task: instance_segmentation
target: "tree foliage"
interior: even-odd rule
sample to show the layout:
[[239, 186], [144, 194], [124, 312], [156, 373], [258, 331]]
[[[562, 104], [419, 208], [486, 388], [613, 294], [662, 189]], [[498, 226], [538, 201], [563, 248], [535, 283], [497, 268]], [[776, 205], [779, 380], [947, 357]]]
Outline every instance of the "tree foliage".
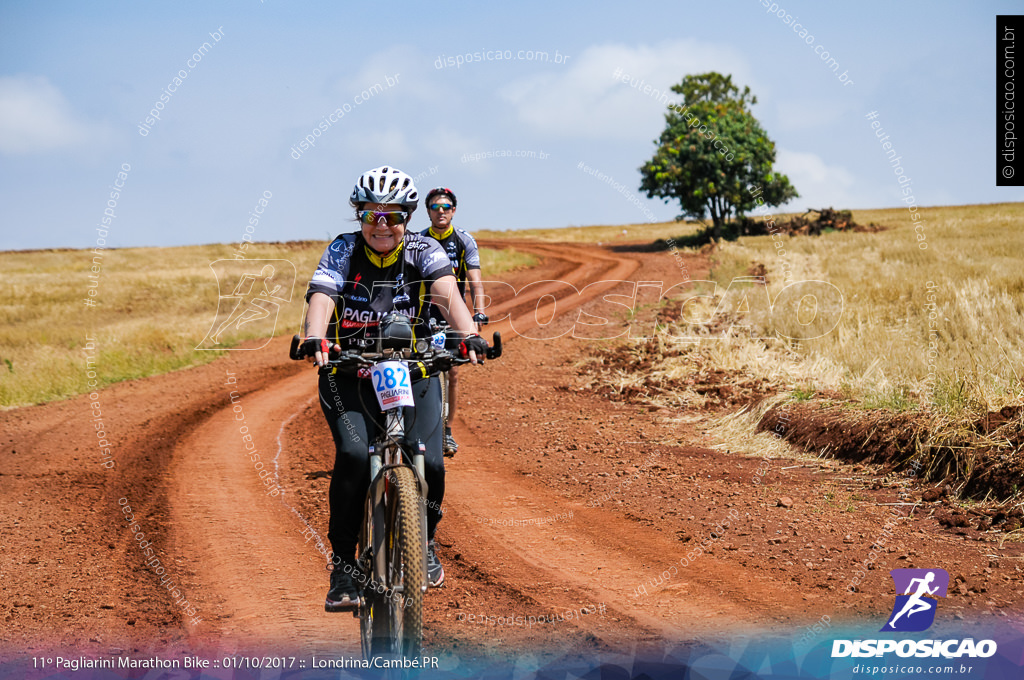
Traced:
[[667, 125], [661, 135], [655, 155], [640, 168], [642, 178], [640, 188], [647, 196], [679, 201], [682, 211], [680, 218], [702, 219], [709, 214], [717, 237], [724, 222], [735, 215], [742, 215], [756, 207], [758, 198], [771, 207], [779, 205], [799, 196], [787, 177], [773, 171], [775, 146], [748, 108], [757, 102], [746, 85], [741, 92], [732, 82], [731, 77], [711, 72], [703, 74], [686, 76], [681, 83], [672, 86], [672, 91], [683, 96], [683, 103], [670, 106], [665, 116]]

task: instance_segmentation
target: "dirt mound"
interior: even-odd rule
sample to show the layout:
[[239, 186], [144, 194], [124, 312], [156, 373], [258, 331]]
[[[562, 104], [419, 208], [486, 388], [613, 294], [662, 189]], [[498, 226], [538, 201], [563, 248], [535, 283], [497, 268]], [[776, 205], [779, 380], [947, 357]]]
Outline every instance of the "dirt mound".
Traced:
[[[767, 235], [780, 232], [791, 236], [802, 235], [818, 235], [827, 231], [846, 231], [874, 233], [885, 229], [885, 227], [873, 224], [863, 225], [854, 222], [851, 210], [838, 211], [830, 207], [818, 210], [812, 209], [787, 221], [776, 220], [773, 224], [776, 229], [770, 229], [766, 220], [745, 216], [738, 218], [735, 224], [740, 235]], [[810, 217], [813, 213], [817, 216]]]
[[768, 220], [761, 216], [740, 216], [716, 229], [709, 225], [693, 233], [667, 240], [660, 239], [648, 244], [629, 244], [612, 248], [617, 252], [657, 252], [670, 250], [674, 247], [697, 248], [702, 255], [708, 255], [715, 251], [719, 240], [733, 241], [742, 236], [762, 236], [782, 233], [790, 236], [805, 235], [818, 235], [830, 231], [847, 231], [873, 233], [885, 230], [887, 227], [872, 223], [865, 225], [854, 222], [851, 210], [812, 209], [789, 220]]
[[922, 412], [899, 413], [883, 410], [863, 411], [848, 403], [788, 402], [769, 409], [757, 425], [757, 431], [781, 432], [789, 443], [815, 455], [881, 466], [882, 474], [902, 473], [936, 485], [920, 494], [923, 502], [951, 504], [950, 496], [998, 505], [934, 514], [943, 526], [953, 529], [971, 526], [983, 530], [994, 528], [1009, 531], [1020, 529], [1023, 513], [1019, 500], [1021, 481], [1024, 477], [1024, 407], [1014, 406], [990, 413], [965, 427], [939, 421]]
[[893, 413], [888, 411], [851, 409], [849, 404], [832, 404], [816, 402], [786, 402], [768, 410], [757, 425], [757, 431], [780, 432], [790, 444], [821, 457], [832, 457], [854, 462], [883, 465], [891, 469], [899, 469], [908, 464], [921, 447], [921, 441], [927, 438], [925, 417], [914, 413]]

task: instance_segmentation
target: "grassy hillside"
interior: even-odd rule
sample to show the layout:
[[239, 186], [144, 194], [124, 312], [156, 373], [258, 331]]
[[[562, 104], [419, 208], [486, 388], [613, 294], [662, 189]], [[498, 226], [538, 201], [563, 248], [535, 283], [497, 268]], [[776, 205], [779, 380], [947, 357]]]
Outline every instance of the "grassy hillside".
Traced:
[[[252, 245], [245, 253], [247, 261], [235, 261], [232, 244], [166, 248], [133, 248], [103, 251], [99, 256], [86, 250], [55, 250], [0, 253], [0, 365], [0, 406], [7, 407], [43, 402], [76, 395], [112, 383], [206, 363], [238, 344], [277, 334], [292, 334], [299, 329], [304, 309], [303, 293], [324, 247], [323, 241]], [[253, 265], [251, 259], [276, 260], [269, 288], [281, 286], [264, 309], [272, 312], [262, 319], [235, 319], [227, 323], [217, 345], [206, 337], [226, 321], [237, 300], [229, 297], [245, 274], [250, 276], [251, 293], [260, 291], [261, 265]], [[530, 256], [512, 250], [482, 250], [482, 262], [489, 276], [534, 263]]]
[[694, 233], [700, 229], [701, 225], [694, 223], [671, 222], [647, 224], [572, 226], [562, 228], [544, 229], [527, 229], [511, 231], [493, 231], [483, 230], [472, 233], [478, 239], [516, 240], [520, 239], [553, 242], [571, 242], [613, 244], [617, 242], [635, 241], [639, 239], [665, 239]]
[[821, 236], [785, 238], [782, 251], [775, 248], [770, 237], [748, 237], [724, 244], [713, 255], [716, 282], [724, 286], [735, 276], [747, 274], [753, 262], [766, 264], [769, 291], [773, 300], [782, 287], [783, 259], [788, 258], [796, 281], [818, 279], [835, 285], [842, 292], [845, 310], [838, 328], [824, 337], [801, 343], [809, 357], [818, 359], [815, 372], [804, 377], [810, 387], [837, 389], [873, 404], [902, 408], [930, 405], [939, 410], [989, 410], [1020, 401], [1024, 394], [1020, 373], [1024, 367], [1024, 294], [1024, 234], [1019, 226], [1024, 218], [1024, 203], [927, 208], [922, 211], [926, 249], [921, 249], [907, 209], [854, 211], [856, 222], [881, 224], [891, 228], [880, 233], [829, 233]]

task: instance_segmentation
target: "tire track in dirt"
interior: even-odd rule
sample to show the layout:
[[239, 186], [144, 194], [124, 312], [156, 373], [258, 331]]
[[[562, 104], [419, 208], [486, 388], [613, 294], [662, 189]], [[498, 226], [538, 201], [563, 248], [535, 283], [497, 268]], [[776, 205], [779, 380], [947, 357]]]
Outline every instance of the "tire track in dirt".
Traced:
[[[485, 243], [487, 247], [507, 247], [540, 257], [547, 261], [561, 263], [559, 279], [540, 279], [520, 287], [514, 297], [502, 298], [488, 306], [489, 316], [496, 320], [506, 317], [514, 324], [498, 322], [491, 324], [487, 331], [513, 331], [520, 334], [541, 324], [541, 320], [548, 324], [555, 317], [575, 310], [587, 302], [614, 289], [620, 280], [627, 280], [639, 266], [639, 262], [629, 258], [613, 256], [604, 249], [582, 244], [540, 244], [498, 241]], [[524, 316], [527, 310], [534, 310], [533, 317]], [[580, 293], [576, 294], [564, 284], [569, 284]], [[528, 288], [528, 294], [521, 294]], [[573, 300], [565, 300], [572, 295]]]
[[[297, 642], [305, 652], [339, 651], [358, 652], [358, 643], [336, 625], [342, 617], [326, 615], [321, 606], [324, 591], [323, 558], [303, 537], [304, 526], [287, 505], [287, 491], [275, 499], [258, 477], [257, 462], [272, 470], [278, 434], [296, 405], [310, 402], [310, 376], [304, 373], [278, 382], [226, 406], [180, 438], [169, 494], [179, 553], [194, 556], [197, 583], [204, 585], [203, 596], [221, 616], [219, 637], [237, 639], [243, 646], [252, 648], [276, 643], [294, 649]], [[253, 462], [242, 435], [250, 436], [260, 459]]]

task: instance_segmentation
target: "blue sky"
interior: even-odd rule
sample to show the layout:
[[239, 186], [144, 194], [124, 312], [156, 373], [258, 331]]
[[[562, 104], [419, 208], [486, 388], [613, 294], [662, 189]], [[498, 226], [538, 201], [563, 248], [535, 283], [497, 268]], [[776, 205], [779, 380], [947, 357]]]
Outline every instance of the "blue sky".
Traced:
[[[325, 239], [353, 228], [347, 198], [359, 173], [385, 163], [422, 177], [419, 186], [450, 185], [461, 199], [455, 224], [470, 230], [632, 223], [673, 218], [679, 206], [642, 197], [638, 167], [653, 155], [665, 108], [657, 99], [612, 77], [615, 68], [662, 91], [691, 73], [713, 70], [730, 74], [759, 98], [754, 112], [777, 145], [778, 163], [802, 195], [787, 207], [869, 208], [899, 205], [899, 187], [865, 116], [875, 110], [923, 206], [1022, 200], [1022, 189], [995, 187], [995, 15], [1015, 13], [1018, 2], [777, 2], [815, 37], [810, 45], [758, 0], [617, 4], [594, 2], [447, 3], [302, 3], [252, 0], [245, 2], [66, 2], [0, 3], [0, 249], [93, 246], [114, 181], [122, 183], [106, 239], [108, 248], [240, 241], [261, 195], [271, 196], [251, 237], [257, 240]], [[180, 69], [187, 72], [144, 137], [138, 128]], [[344, 113], [303, 150], [298, 144], [339, 107]], [[842, 84], [813, 48], [827, 50], [853, 84]], [[621, 191], [578, 169], [580, 161], [624, 185]], [[443, 61], [479, 52], [482, 60], [456, 66]], [[511, 55], [512, 60], [485, 59], [489, 50]], [[427, 226], [425, 211], [418, 211], [412, 226]], [[211, 43], [197, 62], [191, 59], [203, 42]], [[524, 152], [532, 157], [501, 157], [503, 151]], [[131, 168], [124, 181], [116, 177], [123, 163]]]

